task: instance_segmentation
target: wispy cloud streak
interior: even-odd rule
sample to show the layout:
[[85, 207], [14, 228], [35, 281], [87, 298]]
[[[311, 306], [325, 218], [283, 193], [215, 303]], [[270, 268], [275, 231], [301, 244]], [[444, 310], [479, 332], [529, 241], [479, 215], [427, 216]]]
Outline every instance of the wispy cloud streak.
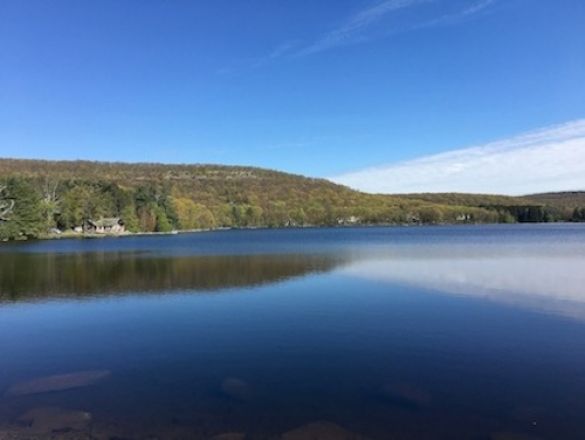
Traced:
[[[392, 14], [402, 10], [422, 4], [435, 2], [437, 0], [387, 0], [374, 6], [357, 13], [343, 25], [294, 53], [290, 53], [286, 55], [297, 57], [318, 53], [337, 47], [370, 40], [372, 36], [368, 36], [368, 29], [381, 22]], [[407, 32], [419, 29], [442, 25], [453, 25], [467, 20], [486, 11], [495, 4], [497, 0], [479, 0], [458, 11], [449, 13], [420, 23], [413, 23], [403, 26], [399, 29], [392, 29], [384, 34], [385, 35]]]
[[495, 4], [496, 0], [480, 0], [464, 9], [453, 13], [446, 14], [437, 18], [424, 22], [417, 26], [418, 25], [413, 26], [410, 30], [426, 28], [437, 26], [455, 25], [466, 21], [474, 17], [484, 13], [492, 6]]
[[379, 4], [359, 12], [349, 19], [346, 24], [332, 31], [308, 46], [299, 51], [296, 55], [299, 56], [320, 52], [335, 47], [352, 43], [359, 39], [362, 31], [374, 24], [378, 22], [391, 13], [399, 10], [404, 9], [430, 0], [387, 0]]
[[[298, 39], [287, 41], [277, 46], [270, 52], [263, 56], [252, 59], [243, 60], [239, 66], [220, 68], [217, 73], [224, 75], [232, 74], [245, 69], [259, 68], [280, 60], [295, 59], [327, 51], [339, 47], [366, 42], [402, 33], [438, 26], [454, 25], [468, 20], [487, 11], [487, 10], [499, 0], [480, 0], [470, 4], [470, 0], [462, 0], [467, 2], [467, 7], [433, 18], [417, 22], [403, 23], [398, 27], [388, 26], [387, 22], [393, 14], [403, 10], [427, 3], [437, 3], [442, 0], [385, 0], [380, 3], [357, 12], [347, 19], [345, 23], [311, 42], [304, 42]], [[378, 33], [371, 32], [378, 24]], [[380, 32], [380, 26], [386, 26], [384, 30]]]
[[362, 170], [335, 177], [330, 180], [364, 191], [376, 193], [448, 192], [495, 193], [518, 195], [538, 192], [572, 190], [585, 190], [585, 119], [543, 129], [509, 139], [484, 145], [428, 156], [405, 162]]

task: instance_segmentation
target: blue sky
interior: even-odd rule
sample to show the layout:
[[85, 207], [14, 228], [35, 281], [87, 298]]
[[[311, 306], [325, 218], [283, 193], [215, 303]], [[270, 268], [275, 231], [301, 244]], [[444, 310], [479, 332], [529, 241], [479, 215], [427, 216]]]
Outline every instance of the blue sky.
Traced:
[[[239, 164], [266, 167], [314, 176], [330, 177], [367, 191], [403, 191], [398, 187], [363, 184], [343, 177], [361, 170], [406, 164], [447, 152], [516, 139], [519, 135], [580, 122], [585, 116], [585, 3], [581, 0], [340, 0], [285, 1], [263, 0], [99, 0], [0, 0], [0, 157]], [[572, 163], [582, 151], [585, 164], [585, 142], [564, 153]]]

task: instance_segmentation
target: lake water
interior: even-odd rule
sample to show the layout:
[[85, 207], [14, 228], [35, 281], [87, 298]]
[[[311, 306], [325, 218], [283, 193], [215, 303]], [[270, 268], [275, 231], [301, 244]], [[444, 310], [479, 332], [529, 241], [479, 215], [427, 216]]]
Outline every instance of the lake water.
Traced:
[[352, 439], [585, 439], [585, 227], [578, 225], [497, 225], [446, 227], [227, 231], [180, 235], [13, 243], [0, 245], [0, 438], [176, 439], [207, 439], [230, 432], [219, 439], [347, 440]]

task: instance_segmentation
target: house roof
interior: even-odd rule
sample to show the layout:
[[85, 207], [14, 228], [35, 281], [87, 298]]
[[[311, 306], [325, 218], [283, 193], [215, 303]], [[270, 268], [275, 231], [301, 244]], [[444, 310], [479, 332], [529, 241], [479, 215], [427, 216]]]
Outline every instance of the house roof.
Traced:
[[96, 220], [88, 220], [88, 223], [95, 227], [112, 227], [114, 226], [123, 224], [122, 220], [119, 218], [102, 218], [104, 219]]

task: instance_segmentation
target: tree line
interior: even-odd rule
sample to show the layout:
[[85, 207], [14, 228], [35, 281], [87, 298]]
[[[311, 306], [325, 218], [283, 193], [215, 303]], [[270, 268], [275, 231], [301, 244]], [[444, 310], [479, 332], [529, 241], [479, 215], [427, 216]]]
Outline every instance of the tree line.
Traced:
[[121, 218], [129, 232], [169, 232], [175, 230], [257, 227], [287, 227], [347, 225], [530, 222], [568, 220], [585, 222], [585, 208], [577, 208], [569, 217], [548, 206], [500, 196], [428, 195], [393, 196], [365, 194], [327, 181], [254, 168], [211, 166], [179, 166], [148, 164], [108, 164], [89, 162], [0, 161], [0, 239], [36, 238], [57, 231], [71, 231], [90, 219]]

